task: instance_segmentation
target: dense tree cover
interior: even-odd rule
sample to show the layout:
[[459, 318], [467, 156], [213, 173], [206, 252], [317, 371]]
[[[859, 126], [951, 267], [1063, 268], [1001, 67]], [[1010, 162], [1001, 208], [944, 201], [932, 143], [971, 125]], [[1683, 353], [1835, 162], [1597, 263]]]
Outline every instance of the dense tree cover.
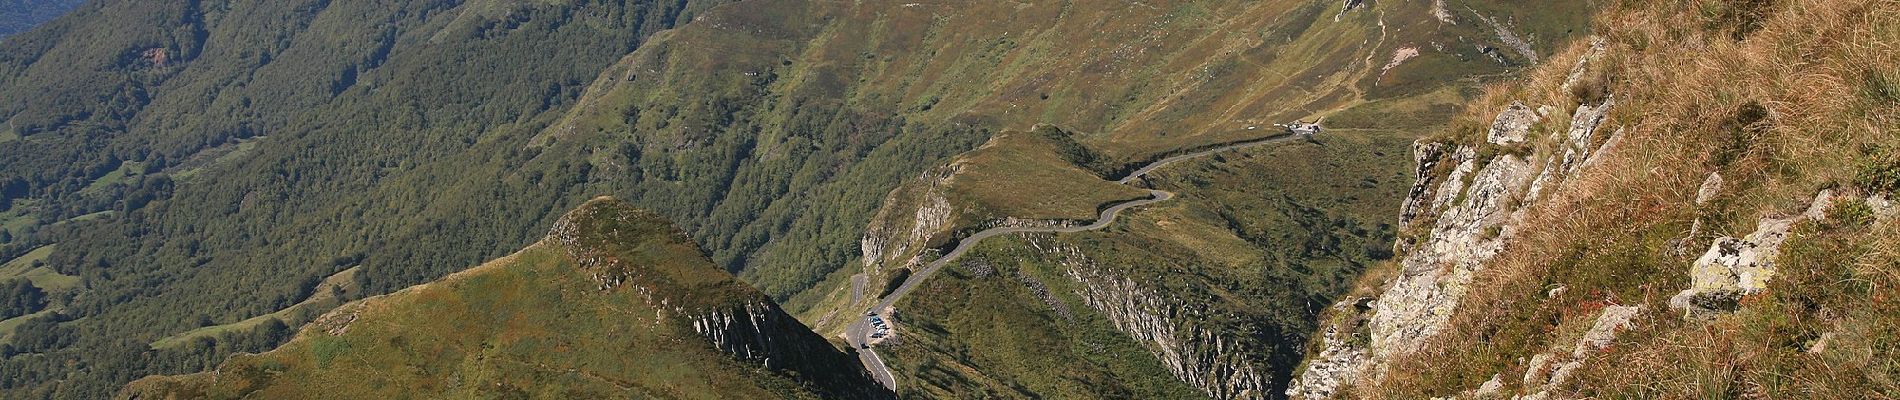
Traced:
[[[990, 130], [972, 124], [915, 124], [889, 106], [850, 104], [830, 94], [777, 81], [798, 66], [781, 53], [751, 59], [754, 74], [677, 71], [672, 81], [643, 79], [633, 100], [596, 101], [596, 106], [614, 108], [616, 119], [576, 121], [562, 119], [613, 62], [640, 47], [646, 36], [718, 3], [586, 1], [518, 5], [487, 2], [405, 1], [388, 4], [104, 1], [0, 46], [0, 116], [8, 116], [13, 139], [0, 141], [0, 183], [13, 211], [34, 219], [0, 255], [10, 257], [45, 244], [59, 244], [45, 264], [85, 282], [57, 314], [25, 323], [0, 367], [10, 373], [0, 384], [5, 397], [99, 398], [143, 374], [201, 371], [232, 352], [268, 350], [282, 335], [226, 336], [180, 349], [152, 350], [150, 342], [211, 323], [232, 323], [303, 301], [319, 278], [359, 264], [364, 294], [379, 294], [431, 280], [536, 241], [558, 214], [595, 195], [613, 194], [677, 220], [728, 270], [740, 271], [775, 297], [803, 289], [855, 256], [858, 232], [886, 192], [901, 179], [979, 142]], [[544, 132], [580, 132], [543, 142]]]
[[0, 0], [0, 37], [6, 36], [25, 31], [39, 24], [65, 13], [82, 4], [85, 0]]
[[11, 279], [0, 283], [0, 320], [34, 313], [45, 307], [47, 300], [46, 293], [26, 279]]
[[[218, 322], [232, 322], [294, 304], [307, 295], [313, 281], [359, 260], [403, 267], [370, 269], [371, 281], [384, 289], [418, 283], [502, 251], [531, 237], [542, 219], [587, 178], [585, 162], [553, 163], [505, 189], [445, 194], [465, 199], [496, 199], [515, 192], [507, 204], [473, 204], [504, 211], [476, 214], [471, 206], [427, 213], [436, 196], [407, 196], [475, 178], [434, 166], [435, 177], [407, 173], [430, 163], [521, 165], [534, 158], [514, 143], [480, 143], [534, 132], [577, 95], [600, 69], [638, 45], [646, 35], [686, 18], [693, 5], [607, 2], [505, 6], [448, 1], [364, 2], [172, 2], [104, 1], [33, 32], [5, 39], [0, 57], [0, 111], [9, 124], [0, 145], [0, 184], [8, 211], [27, 211], [35, 221], [31, 236], [6, 247], [10, 257], [43, 243], [62, 243], [46, 265], [84, 279], [87, 288], [53, 316], [30, 319], [16, 329], [0, 368], [8, 374], [0, 383], [8, 398], [104, 398], [129, 379], [152, 373], [200, 370], [233, 351], [267, 350], [285, 335], [280, 332], [226, 337], [180, 350], [152, 351], [150, 341], [196, 327], [201, 313]], [[76, 220], [74, 216], [118, 210], [111, 218]], [[400, 204], [363, 216], [368, 204]], [[396, 188], [367, 199], [376, 187]]]
[[86, 360], [95, 364], [85, 372], [104, 376], [79, 378], [74, 382], [44, 382], [68, 377], [66, 370], [42, 364], [59, 358], [40, 353], [72, 346], [83, 338], [83, 333], [67, 324], [72, 317], [56, 313], [52, 315], [28, 319], [16, 328], [11, 341], [0, 345], [0, 357], [9, 359], [8, 368], [0, 369], [0, 388], [6, 388], [10, 398], [79, 397], [73, 393], [96, 394], [106, 398], [118, 387], [87, 387], [102, 382], [128, 381], [143, 376], [143, 371], [196, 371], [214, 366], [232, 354], [257, 351], [274, 347], [294, 334], [295, 330], [282, 321], [271, 319], [248, 330], [235, 331], [198, 339], [179, 349], [153, 350], [145, 343], [132, 340], [115, 340], [96, 345], [95, 350], [125, 357], [93, 357]]

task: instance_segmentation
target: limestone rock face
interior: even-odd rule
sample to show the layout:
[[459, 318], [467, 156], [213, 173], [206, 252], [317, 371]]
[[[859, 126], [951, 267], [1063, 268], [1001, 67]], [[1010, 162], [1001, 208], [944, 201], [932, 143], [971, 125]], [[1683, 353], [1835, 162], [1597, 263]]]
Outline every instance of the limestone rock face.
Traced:
[[[1511, 225], [1520, 217], [1513, 204], [1536, 173], [1530, 162], [1509, 154], [1496, 156], [1480, 169], [1474, 149], [1460, 145], [1445, 156], [1459, 164], [1429, 193], [1423, 189], [1433, 183], [1423, 178], [1406, 201], [1409, 213], [1401, 220], [1408, 225], [1429, 214], [1437, 216], [1428, 237], [1410, 246], [1401, 262], [1403, 272], [1369, 308], [1371, 313], [1364, 324], [1370, 345], [1362, 348], [1344, 339], [1350, 336], [1333, 330], [1324, 340], [1321, 355], [1311, 360], [1289, 388], [1287, 395], [1302, 398], [1324, 398], [1372, 371], [1384, 357], [1415, 350], [1417, 345], [1443, 328], [1475, 274], [1500, 250], [1516, 229]], [[1419, 176], [1430, 176], [1434, 163], [1420, 163]], [[1420, 145], [1421, 156], [1438, 150], [1443, 146]], [[1513, 108], [1505, 112], [1531, 114], [1529, 107]], [[1351, 326], [1332, 329], [1356, 331], [1363, 327]], [[1355, 308], [1343, 301], [1335, 310]], [[1517, 123], [1503, 123], [1507, 130]]]
[[759, 362], [768, 368], [820, 364], [834, 360], [820, 358], [813, 355], [827, 355], [833, 351], [823, 340], [810, 340], [802, 334], [810, 330], [769, 301], [759, 299], [722, 309], [707, 310], [704, 314], [689, 317], [694, 331], [709, 341], [717, 348], [738, 358]]
[[1593, 106], [1587, 104], [1579, 105], [1573, 113], [1570, 125], [1564, 136], [1558, 137], [1559, 141], [1546, 161], [1542, 171], [1528, 190], [1527, 199], [1534, 200], [1544, 193], [1544, 189], [1565, 177], [1576, 174], [1581, 168], [1598, 158], [1593, 156], [1599, 153], [1611, 150], [1621, 136], [1616, 134], [1599, 147], [1594, 147], [1596, 133], [1607, 116], [1609, 110], [1615, 104], [1614, 97], [1609, 97], [1601, 104]]
[[[1383, 371], [1383, 363], [1395, 355], [1409, 353], [1444, 328], [1473, 281], [1505, 247], [1515, 235], [1526, 208], [1533, 206], [1541, 192], [1555, 187], [1587, 167], [1619, 141], [1620, 133], [1599, 141], [1599, 131], [1616, 101], [1608, 96], [1600, 105], [1581, 104], [1569, 117], [1569, 125], [1547, 135], [1551, 151], [1531, 160], [1515, 154], [1501, 154], [1482, 160], [1476, 146], [1441, 143], [1423, 143], [1414, 145], [1418, 179], [1401, 205], [1400, 226], [1403, 232], [1417, 232], [1429, 222], [1428, 232], [1399, 240], [1402, 270], [1364, 312], [1344, 301], [1334, 307], [1335, 313], [1358, 313], [1338, 320], [1351, 321], [1331, 328], [1319, 344], [1323, 348], [1296, 377], [1286, 394], [1298, 398], [1325, 398], [1362, 379], [1376, 379]], [[1513, 103], [1497, 116], [1478, 146], [1512, 146], [1529, 140], [1545, 114], [1521, 103]], [[1364, 331], [1366, 346], [1349, 339]], [[1594, 51], [1578, 64], [1580, 68], [1599, 52]], [[1443, 162], [1455, 165], [1443, 173]], [[1551, 109], [1549, 118], [1563, 118]]]
[[1414, 143], [1413, 150], [1416, 168], [1415, 175], [1415, 182], [1410, 188], [1407, 196], [1401, 204], [1401, 210], [1399, 220], [1399, 227], [1401, 231], [1405, 230], [1412, 222], [1422, 214], [1436, 210], [1426, 210], [1435, 204], [1430, 196], [1434, 185], [1439, 178], [1431, 173], [1440, 162], [1449, 146], [1443, 143]]
[[1704, 319], [1735, 308], [1741, 297], [1759, 292], [1767, 287], [1767, 283], [1776, 273], [1776, 258], [1792, 227], [1803, 220], [1823, 218], [1832, 201], [1832, 192], [1824, 189], [1814, 200], [1806, 212], [1788, 218], [1764, 218], [1759, 221], [1756, 230], [1742, 238], [1722, 237], [1715, 239], [1708, 250], [1695, 261], [1690, 271], [1691, 286], [1670, 298], [1670, 307], [1683, 313], [1686, 318]]
[[[883, 202], [886, 206], [880, 209], [860, 241], [861, 258], [866, 272], [876, 274], [884, 266], [896, 263], [906, 266], [920, 263], [921, 259], [916, 257], [936, 234], [948, 228], [954, 218], [954, 209], [945, 196], [944, 188], [949, 185], [961, 168], [960, 164], [951, 164], [926, 171], [918, 176], [915, 183], [904, 185], [892, 191]], [[915, 202], [915, 209], [893, 206]]]
[[1296, 398], [1319, 399], [1329, 398], [1339, 389], [1361, 374], [1368, 365], [1370, 360], [1365, 350], [1352, 344], [1347, 336], [1351, 333], [1343, 333], [1336, 327], [1327, 329], [1322, 338], [1323, 350], [1311, 362], [1311, 366], [1300, 373], [1289, 386], [1288, 396]]
[[1473, 273], [1501, 250], [1511, 228], [1505, 225], [1512, 213], [1507, 208], [1513, 192], [1533, 176], [1528, 163], [1513, 156], [1500, 156], [1473, 177], [1462, 204], [1452, 206], [1441, 214], [1429, 240], [1402, 260], [1403, 275], [1392, 284], [1374, 305], [1374, 313], [1369, 321], [1372, 354], [1379, 355], [1412, 351], [1421, 339], [1437, 333], [1462, 297]]
[[1589, 63], [1601, 55], [1607, 46], [1607, 39], [1594, 36], [1590, 38], [1590, 48], [1584, 57], [1576, 64], [1572, 68], [1568, 74], [1564, 83], [1560, 86], [1560, 90], [1567, 92], [1575, 85], [1579, 83], [1584, 75], [1588, 70]]
[[1520, 102], [1513, 102], [1505, 111], [1499, 114], [1488, 132], [1487, 141], [1492, 144], [1505, 145], [1523, 142], [1531, 127], [1539, 121], [1539, 115], [1529, 107]]
[[1609, 111], [1615, 103], [1615, 98], [1612, 96], [1604, 99], [1604, 103], [1593, 106], [1589, 105], [1579, 105], [1572, 115], [1572, 120], [1564, 142], [1564, 153], [1561, 159], [1564, 173], [1574, 173], [1584, 160], [1590, 157], [1596, 149], [1593, 145], [1594, 136], [1605, 119]]
[[1261, 352], [1248, 350], [1250, 344], [1227, 337], [1196, 321], [1205, 321], [1199, 307], [1180, 299], [1162, 295], [1142, 283], [1110, 272], [1076, 248], [1052, 243], [1035, 243], [1035, 247], [1059, 257], [1070, 278], [1077, 282], [1076, 294], [1092, 309], [1102, 314], [1119, 330], [1145, 345], [1160, 362], [1177, 378], [1215, 399], [1270, 399], [1271, 370], [1245, 355]]

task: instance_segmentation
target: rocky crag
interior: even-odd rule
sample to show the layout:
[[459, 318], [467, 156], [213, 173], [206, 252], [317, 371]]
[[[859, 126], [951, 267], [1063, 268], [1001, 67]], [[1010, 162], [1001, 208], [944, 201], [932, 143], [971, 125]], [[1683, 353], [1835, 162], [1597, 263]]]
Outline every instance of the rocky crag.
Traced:
[[1271, 371], [1250, 355], [1266, 353], [1257, 344], [1241, 339], [1218, 334], [1220, 327], [1211, 325], [1194, 302], [1177, 295], [1165, 295], [1163, 291], [1121, 276], [1102, 266], [1078, 248], [1055, 241], [1032, 241], [1032, 247], [1056, 258], [1076, 285], [1077, 296], [1091, 308], [1105, 317], [1119, 330], [1140, 342], [1178, 379], [1217, 399], [1262, 399], [1271, 397], [1270, 384]]
[[[1515, 235], [1527, 209], [1535, 205], [1543, 192], [1578, 172], [1596, 154], [1614, 150], [1616, 136], [1597, 141], [1606, 115], [1616, 102], [1608, 95], [1598, 103], [1579, 105], [1569, 114], [1554, 113], [1554, 106], [1531, 107], [1516, 101], [1497, 114], [1477, 143], [1421, 142], [1414, 146], [1417, 181], [1402, 204], [1400, 228], [1414, 235], [1399, 242], [1401, 272], [1371, 301], [1349, 297], [1333, 307], [1335, 320], [1340, 322], [1319, 339], [1319, 350], [1289, 388], [1287, 395], [1302, 398], [1328, 398], [1356, 380], [1384, 373], [1382, 361], [1396, 354], [1409, 352], [1443, 328], [1473, 280]], [[1591, 59], [1602, 56], [1601, 41], [1575, 64], [1585, 69]], [[1538, 136], [1550, 142], [1535, 147], [1527, 142]], [[1530, 151], [1539, 146], [1549, 150], [1534, 154]], [[1534, 133], [1540, 127], [1551, 131]]]

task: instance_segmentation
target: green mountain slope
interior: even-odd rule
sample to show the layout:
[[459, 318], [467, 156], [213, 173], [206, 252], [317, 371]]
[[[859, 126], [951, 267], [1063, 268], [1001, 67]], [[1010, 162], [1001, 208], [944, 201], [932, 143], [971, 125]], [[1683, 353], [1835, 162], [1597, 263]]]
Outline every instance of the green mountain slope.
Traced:
[[283, 347], [261, 354], [235, 356], [211, 372], [175, 377], [154, 377], [132, 383], [121, 398], [383, 398], [406, 397], [666, 398], [888, 398], [854, 361], [777, 308], [771, 301], [710, 263], [694, 243], [661, 217], [612, 199], [596, 199], [563, 217], [546, 239], [521, 251], [431, 283], [347, 304], [319, 318]]
[[0, 2], [0, 38], [23, 32], [74, 9], [82, 4], [84, 0], [8, 0]]
[[[532, 242], [566, 209], [606, 192], [671, 218], [704, 243], [715, 263], [817, 322], [837, 305], [860, 261], [864, 232], [893, 188], [1000, 133], [1053, 122], [1099, 159], [1083, 168], [1107, 177], [1164, 154], [1261, 135], [1253, 128], [1297, 118], [1359, 114], [1497, 76], [1532, 62], [1573, 31], [1588, 5], [1553, 1], [1521, 6], [1482, 1], [1448, 7], [1451, 22], [1432, 17], [1432, 4], [1408, 2], [1340, 10], [1337, 3], [1281, 1], [922, 3], [767, 1], [400, 1], [380, 3], [199, 1], [164, 3], [107, 0], [0, 44], [0, 212], [8, 236], [0, 257], [12, 258], [52, 244], [45, 271], [80, 281], [17, 332], [0, 370], [1, 388], [24, 397], [92, 397], [138, 375], [202, 371], [232, 352], [265, 350], [284, 338], [282, 326], [247, 322], [266, 315], [295, 327], [313, 317], [297, 310], [330, 277], [356, 267], [352, 282], [370, 296], [427, 281]], [[1502, 31], [1534, 39], [1531, 51], [1506, 51]], [[195, 332], [229, 332], [180, 348], [174, 339]], [[1081, 201], [1031, 205], [1068, 216]]]
[[[862, 238], [860, 262], [788, 302], [823, 332], [841, 333], [887, 290], [947, 252], [972, 233], [993, 227], [1061, 225], [1090, 220], [1099, 206], [1141, 194], [1140, 186], [1176, 193], [1172, 200], [1125, 211], [1122, 219], [1100, 231], [990, 239], [922, 284], [888, 313], [897, 335], [874, 347], [893, 368], [902, 394], [926, 397], [1151, 397], [1276, 398], [1282, 396], [1304, 354], [1306, 339], [1319, 333], [1318, 316], [1344, 293], [1359, 274], [1392, 255], [1398, 200], [1406, 196], [1411, 139], [1444, 126], [1478, 93], [1481, 83], [1548, 56], [1544, 46], [1566, 43], [1589, 12], [1589, 4], [1487, 4], [1379, 3], [1343, 10], [1313, 3], [1257, 2], [1209, 10], [1205, 15], [1224, 28], [1198, 38], [1232, 45], [1227, 53], [1184, 50], [1171, 56], [1205, 62], [1212, 79], [1178, 81], [1137, 117], [1118, 123], [1113, 115], [1040, 114], [1031, 118], [1063, 128], [1037, 127], [1034, 136], [1009, 131], [890, 192]], [[1272, 123], [1325, 116], [1329, 131], [1318, 140], [1232, 151], [1161, 168], [1130, 186], [1115, 181], [1145, 161], [1218, 143], [1278, 134]], [[1492, 41], [1499, 30], [1535, 31], [1537, 46], [1522, 53]], [[1000, 107], [1046, 108], [1039, 94]], [[1099, 9], [1077, 7], [1062, 15], [1084, 19]], [[1045, 84], [1062, 88], [1066, 75], [1057, 73]], [[1040, 35], [1062, 37], [1061, 24]], [[1263, 34], [1276, 40], [1249, 42]]]
[[1232, 152], [1161, 169], [1148, 179], [1154, 187], [1178, 194], [1173, 200], [1124, 212], [1122, 219], [1105, 230], [1065, 234], [1040, 234], [987, 241], [897, 305], [898, 340], [876, 348], [892, 361], [909, 396], [962, 397], [975, 392], [1010, 397], [1186, 398], [1270, 398], [1283, 389], [1303, 353], [1300, 345], [1316, 328], [1315, 316], [1370, 265], [1388, 258], [1396, 217], [1388, 211], [1402, 194], [1409, 177], [1394, 170], [1402, 162], [1379, 154], [1404, 154], [1411, 137], [1396, 132], [1364, 131], [1315, 143], [1297, 143]]
[[[32, 354], [5, 359], [6, 388], [13, 393], [98, 398], [122, 381], [153, 372], [184, 372], [209, 367], [230, 351], [268, 349], [277, 339], [231, 340], [183, 351], [150, 351], [158, 339], [205, 326], [270, 314], [306, 298], [324, 276], [362, 264], [361, 284], [375, 294], [418, 283], [528, 243], [561, 211], [586, 198], [537, 187], [570, 188], [582, 174], [572, 167], [519, 175], [447, 173], [446, 162], [491, 171], [530, 159], [493, 140], [538, 129], [612, 60], [705, 5], [672, 3], [523, 3], [507, 2], [287, 3], [102, 1], [33, 32], [7, 38], [0, 54], [0, 109], [10, 133], [0, 145], [0, 173], [12, 237], [7, 253], [60, 242], [46, 261], [47, 267], [85, 282], [46, 319], [58, 340], [15, 344], [13, 352]], [[473, 215], [473, 207], [514, 210], [476, 219], [444, 219], [443, 215]], [[437, 191], [460, 179], [476, 185], [484, 189], [453, 194]]]

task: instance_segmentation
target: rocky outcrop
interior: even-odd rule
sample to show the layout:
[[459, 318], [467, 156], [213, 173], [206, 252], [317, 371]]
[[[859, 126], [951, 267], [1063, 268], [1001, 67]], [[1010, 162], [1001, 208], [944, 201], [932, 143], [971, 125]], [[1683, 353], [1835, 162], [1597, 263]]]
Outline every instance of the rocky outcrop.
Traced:
[[829, 361], [811, 359], [811, 355], [828, 354], [836, 351], [829, 344], [821, 340], [807, 340], [792, 333], [810, 334], [810, 330], [768, 301], [760, 299], [727, 308], [713, 309], [689, 318], [692, 329], [719, 349], [738, 358], [756, 361], [769, 368], [803, 365]]
[[334, 336], [339, 336], [348, 332], [350, 325], [358, 319], [363, 308], [363, 302], [352, 302], [339, 307], [320, 316], [310, 323], [310, 328]]
[[[900, 186], [887, 195], [883, 206], [872, 220], [860, 242], [861, 259], [866, 273], [877, 274], [886, 264], [913, 267], [921, 264], [922, 259], [917, 256], [935, 235], [948, 229], [954, 217], [954, 209], [945, 196], [945, 189], [960, 170], [961, 164], [953, 164], [928, 170], [921, 174], [911, 183]], [[915, 203], [914, 210], [901, 206]]]
[[1415, 181], [1401, 205], [1399, 224], [1399, 231], [1409, 231], [1410, 224], [1423, 214], [1434, 214], [1439, 210], [1431, 208], [1439, 204], [1430, 197], [1433, 188], [1440, 178], [1433, 173], [1444, 158], [1448, 144], [1435, 143], [1415, 143], [1413, 147], [1416, 168], [1415, 173]]
[[1594, 106], [1586, 104], [1578, 106], [1572, 114], [1570, 125], [1558, 147], [1552, 150], [1551, 157], [1547, 159], [1544, 168], [1527, 192], [1526, 199], [1533, 201], [1543, 194], [1545, 189], [1557, 180], [1573, 175], [1584, 166], [1594, 153], [1611, 149], [1616, 141], [1616, 136], [1608, 140], [1600, 147], [1595, 147], [1595, 135], [1610, 109], [1615, 103], [1614, 97], [1606, 97], [1602, 104]]
[[[1590, 354], [1608, 347], [1619, 333], [1633, 327], [1632, 321], [1646, 310], [1643, 306], [1631, 306], [1611, 305], [1603, 308], [1589, 330], [1567, 351], [1553, 351], [1533, 356], [1526, 369], [1521, 386], [1527, 392], [1522, 399], [1542, 399], [1551, 397], [1550, 390], [1569, 381], [1570, 377], [1581, 367]], [[1500, 377], [1494, 377], [1492, 381], [1488, 382], [1473, 393], [1480, 397], [1487, 397], [1485, 387], [1490, 387], [1489, 392], [1494, 394], [1502, 388]]]
[[[1706, 319], [1727, 311], [1734, 310], [1743, 296], [1754, 294], [1766, 289], [1767, 283], [1776, 273], [1776, 259], [1793, 226], [1804, 220], [1825, 218], [1825, 212], [1832, 206], [1832, 190], [1823, 190], [1818, 194], [1805, 212], [1789, 217], [1760, 219], [1755, 231], [1741, 238], [1721, 237], [1714, 240], [1707, 251], [1695, 261], [1690, 271], [1691, 286], [1671, 297], [1668, 303], [1671, 309], [1681, 312], [1689, 319]], [[1712, 175], [1710, 182], [1719, 182], [1719, 175]]]
[[1501, 250], [1513, 227], [1507, 225], [1512, 219], [1510, 204], [1515, 190], [1532, 177], [1528, 162], [1506, 154], [1492, 160], [1488, 166], [1473, 175], [1470, 186], [1464, 188], [1464, 203], [1452, 206], [1442, 213], [1427, 242], [1411, 252], [1402, 262], [1403, 273], [1375, 303], [1373, 314], [1369, 322], [1372, 354], [1412, 351], [1420, 340], [1436, 333], [1449, 317], [1474, 273]]
[[[596, 198], [563, 216], [552, 227], [545, 241], [559, 247], [602, 292], [630, 294], [656, 310], [654, 324], [678, 324], [686, 326], [721, 352], [772, 370], [792, 371], [834, 397], [857, 398], [887, 398], [889, 393], [882, 390], [857, 363], [763, 295], [710, 263], [687, 235], [661, 216], [608, 197]], [[659, 261], [655, 258], [696, 257], [692, 260]]]
[[961, 236], [995, 227], [1057, 227], [1080, 226], [1083, 222], [1064, 220], [1051, 220], [1008, 217], [993, 219], [967, 226], [953, 226], [962, 210], [952, 205], [945, 194], [965, 166], [962, 160], [926, 171], [911, 182], [892, 190], [860, 240], [861, 261], [866, 273], [877, 274], [887, 268], [907, 268], [916, 269], [936, 256], [930, 247], [934, 243], [948, 243]]
[[1484, 15], [1468, 8], [1478, 19], [1491, 27], [1496, 32], [1496, 39], [1532, 64], [1538, 63], [1540, 59], [1532, 47], [1530, 41], [1515, 34], [1502, 22]]
[[1718, 172], [1711, 172], [1709, 176], [1705, 179], [1704, 183], [1699, 186], [1695, 200], [1695, 204], [1700, 205], [1704, 204], [1715, 198], [1723, 188], [1725, 181], [1722, 175]]
[[1876, 220], [1887, 220], [1900, 215], [1900, 205], [1896, 205], [1894, 201], [1890, 199], [1887, 194], [1881, 193], [1868, 196], [1864, 200], [1871, 210]]
[[[1331, 327], [1318, 344], [1322, 349], [1305, 364], [1286, 394], [1299, 398], [1324, 398], [1361, 379], [1376, 379], [1382, 372], [1384, 360], [1413, 351], [1444, 328], [1472, 282], [1515, 235], [1526, 209], [1535, 204], [1539, 194], [1582, 171], [1597, 156], [1613, 148], [1619, 134], [1600, 142], [1597, 137], [1615, 101], [1607, 96], [1601, 104], [1578, 105], [1563, 129], [1539, 136], [1535, 130], [1551, 113], [1546, 105], [1543, 112], [1516, 101], [1500, 112], [1476, 144], [1424, 143], [1414, 145], [1418, 179], [1400, 208], [1400, 226], [1409, 237], [1399, 242], [1401, 272], [1365, 310], [1343, 303], [1334, 306], [1334, 320], [1348, 322]], [[1513, 153], [1537, 136], [1546, 137], [1552, 150], [1535, 159]], [[1353, 338], [1363, 332], [1364, 340]]]
[[1309, 360], [1309, 366], [1300, 372], [1291, 385], [1287, 395], [1295, 398], [1318, 399], [1330, 398], [1339, 389], [1363, 373], [1370, 363], [1370, 356], [1363, 347], [1351, 341], [1352, 332], [1343, 330], [1337, 326], [1327, 328], [1322, 338], [1322, 351]]
[[1035, 241], [1034, 247], [1058, 258], [1077, 285], [1076, 294], [1092, 309], [1106, 317], [1116, 328], [1147, 347], [1156, 358], [1177, 378], [1216, 399], [1262, 399], [1271, 397], [1269, 371], [1247, 355], [1262, 353], [1249, 349], [1250, 345], [1218, 333], [1197, 321], [1204, 321], [1198, 307], [1191, 303], [1169, 297], [1134, 280], [1107, 271], [1077, 248], [1047, 241]]
[[1607, 46], [1607, 39], [1600, 37], [1591, 37], [1589, 40], [1590, 46], [1586, 53], [1571, 69], [1567, 75], [1564, 83], [1560, 86], [1560, 90], [1564, 92], [1569, 92], [1573, 86], [1581, 82], [1591, 63], [1598, 58]]
[[1531, 127], [1539, 121], [1539, 115], [1521, 102], [1513, 102], [1505, 111], [1499, 114], [1490, 128], [1486, 138], [1489, 143], [1500, 145], [1508, 145], [1523, 142]]

